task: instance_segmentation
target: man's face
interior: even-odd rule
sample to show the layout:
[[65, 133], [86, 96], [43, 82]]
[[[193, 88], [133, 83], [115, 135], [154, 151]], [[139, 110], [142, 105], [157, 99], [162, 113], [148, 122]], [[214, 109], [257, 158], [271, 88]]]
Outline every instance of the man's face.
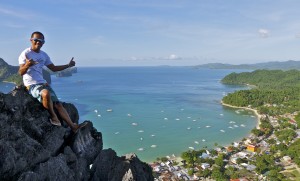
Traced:
[[30, 39], [31, 43], [31, 49], [34, 51], [39, 51], [43, 45], [44, 43], [44, 37], [42, 35], [38, 34], [34, 34], [32, 38]]

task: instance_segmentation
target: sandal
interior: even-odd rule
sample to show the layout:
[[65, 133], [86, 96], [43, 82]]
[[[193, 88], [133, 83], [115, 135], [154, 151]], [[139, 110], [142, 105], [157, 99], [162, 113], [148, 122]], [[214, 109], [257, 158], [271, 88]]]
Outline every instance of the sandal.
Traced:
[[79, 131], [78, 130], [82, 128], [87, 125], [88, 122], [84, 122], [84, 123], [79, 124], [76, 130], [72, 132], [75, 134]]
[[59, 121], [58, 123], [53, 121], [50, 117], [49, 119], [50, 123], [53, 125], [57, 126], [61, 126], [61, 123]]

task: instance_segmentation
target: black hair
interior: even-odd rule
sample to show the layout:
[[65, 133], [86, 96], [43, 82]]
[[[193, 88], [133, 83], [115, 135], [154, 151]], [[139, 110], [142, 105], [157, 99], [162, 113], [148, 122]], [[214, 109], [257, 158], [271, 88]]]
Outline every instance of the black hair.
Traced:
[[42, 36], [43, 38], [44, 39], [45, 39], [43, 34], [41, 32], [37, 31], [36, 31], [31, 34], [31, 38], [35, 35], [33, 34], [38, 34]]

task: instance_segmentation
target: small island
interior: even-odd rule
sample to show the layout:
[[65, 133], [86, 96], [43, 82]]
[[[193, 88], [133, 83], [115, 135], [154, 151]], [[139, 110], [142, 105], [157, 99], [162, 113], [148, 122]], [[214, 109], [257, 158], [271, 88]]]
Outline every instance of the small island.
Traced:
[[228, 146], [221, 146], [215, 143], [215, 149], [208, 149], [205, 147], [200, 150], [190, 150], [182, 153], [180, 158], [166, 156], [168, 157], [157, 158], [157, 161], [151, 164], [155, 177], [161, 180], [183, 179], [184, 180], [202, 180], [206, 179], [219, 180], [270, 180], [274, 181], [289, 180], [294, 180], [300, 177], [300, 113], [300, 71], [296, 70], [290, 70], [286, 71], [280, 70], [257, 70], [252, 72], [236, 73], [232, 73], [223, 78], [222, 83], [227, 84], [244, 85], [245, 89], [234, 92], [227, 95], [223, 98], [221, 102], [224, 106], [228, 106], [242, 110], [248, 109], [256, 112], [259, 120], [259, 125], [251, 131], [250, 135], [239, 142], [235, 142]]

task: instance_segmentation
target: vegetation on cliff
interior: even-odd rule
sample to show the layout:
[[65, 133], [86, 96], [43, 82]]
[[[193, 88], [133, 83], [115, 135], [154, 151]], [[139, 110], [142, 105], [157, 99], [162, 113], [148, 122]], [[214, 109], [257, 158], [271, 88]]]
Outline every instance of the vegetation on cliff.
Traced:
[[14, 82], [15, 84], [20, 85], [22, 84], [22, 78], [18, 73], [18, 66], [12, 66], [8, 64], [1, 58], [0, 59], [0, 81]]
[[292, 113], [296, 111], [300, 110], [300, 71], [296, 70], [283, 71], [281, 70], [257, 70], [252, 72], [236, 73], [232, 73], [226, 76], [222, 81], [222, 83], [227, 84], [250, 85], [255, 85], [256, 87], [249, 90], [242, 90], [234, 92], [229, 94], [223, 98], [223, 102], [229, 104], [242, 107], [246, 107], [250, 106], [257, 109], [261, 114], [276, 115], [287, 113]]

